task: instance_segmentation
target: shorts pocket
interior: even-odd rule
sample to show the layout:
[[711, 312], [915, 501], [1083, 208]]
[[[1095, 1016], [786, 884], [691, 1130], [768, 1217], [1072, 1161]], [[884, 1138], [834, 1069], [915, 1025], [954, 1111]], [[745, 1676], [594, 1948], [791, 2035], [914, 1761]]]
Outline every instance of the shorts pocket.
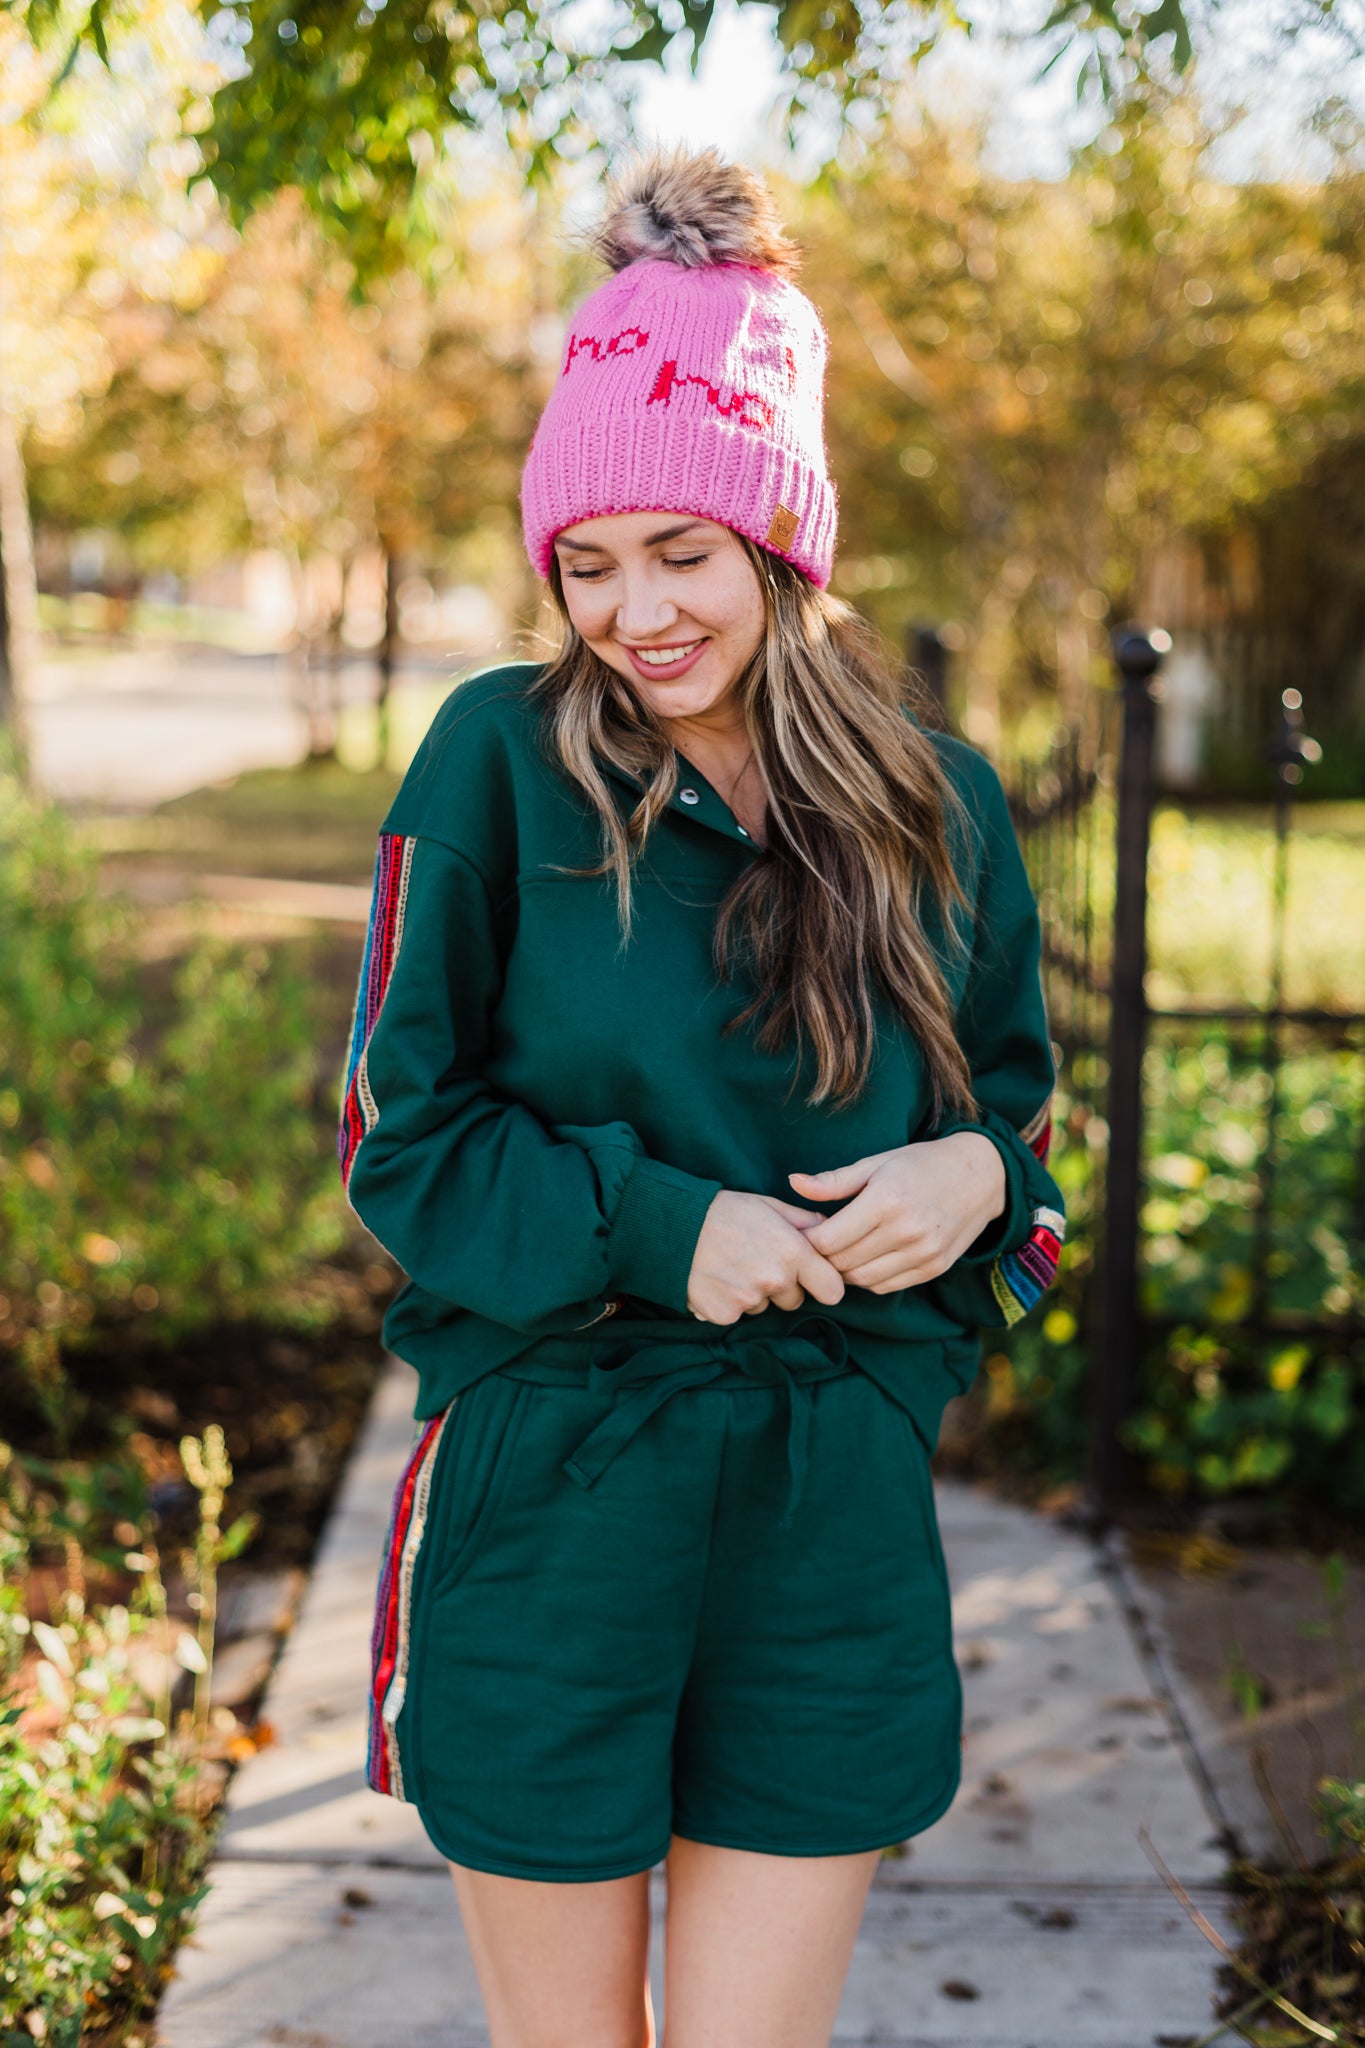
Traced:
[[946, 1583], [946, 1563], [941, 1540], [932, 1470], [932, 1454], [917, 1422], [907, 1410], [898, 1406], [897, 1411], [901, 1416], [909, 1449], [912, 1482], [918, 1493], [924, 1535], [937, 1569]]
[[424, 1566], [424, 1596], [436, 1600], [454, 1584], [471, 1561], [495, 1515], [512, 1467], [530, 1396], [537, 1390], [528, 1382], [512, 1380], [494, 1372], [464, 1391], [456, 1400], [435, 1470]]

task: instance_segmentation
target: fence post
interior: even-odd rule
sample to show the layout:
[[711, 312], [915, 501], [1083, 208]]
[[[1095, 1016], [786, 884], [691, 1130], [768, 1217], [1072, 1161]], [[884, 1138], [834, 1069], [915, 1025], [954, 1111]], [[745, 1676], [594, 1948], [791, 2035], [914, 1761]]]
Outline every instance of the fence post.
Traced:
[[923, 679], [927, 689], [941, 713], [947, 712], [947, 684], [948, 648], [932, 624], [914, 624], [907, 631], [907, 662]]
[[1092, 1520], [1101, 1530], [1111, 1521], [1133, 1485], [1132, 1459], [1118, 1433], [1134, 1407], [1142, 1350], [1138, 1293], [1138, 1259], [1142, 1154], [1142, 1066], [1147, 1034], [1145, 990], [1147, 871], [1157, 699], [1151, 683], [1171, 642], [1167, 634], [1129, 623], [1114, 631], [1112, 646], [1122, 683], [1122, 729], [1117, 775], [1116, 877], [1112, 956], [1109, 979], [1110, 1006], [1106, 1114], [1108, 1136], [1101, 1261], [1100, 1354], [1096, 1360], [1093, 1391], [1090, 1483]]

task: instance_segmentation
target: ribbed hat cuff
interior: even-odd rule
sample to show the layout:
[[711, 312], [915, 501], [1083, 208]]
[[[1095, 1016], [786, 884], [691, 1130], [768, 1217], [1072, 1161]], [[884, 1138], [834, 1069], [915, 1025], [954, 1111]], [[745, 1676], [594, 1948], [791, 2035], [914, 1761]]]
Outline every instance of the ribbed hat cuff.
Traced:
[[[665, 416], [613, 425], [609, 419], [557, 420], [534, 441], [523, 472], [521, 495], [524, 534], [529, 555], [539, 574], [548, 575], [556, 534], [581, 519], [639, 510], [687, 513], [721, 522], [785, 558], [821, 589], [830, 579], [837, 519], [835, 489], [826, 474], [794, 459], [790, 452], [718, 420]], [[774, 545], [768, 534], [779, 507], [796, 516], [795, 536], [785, 548]]]

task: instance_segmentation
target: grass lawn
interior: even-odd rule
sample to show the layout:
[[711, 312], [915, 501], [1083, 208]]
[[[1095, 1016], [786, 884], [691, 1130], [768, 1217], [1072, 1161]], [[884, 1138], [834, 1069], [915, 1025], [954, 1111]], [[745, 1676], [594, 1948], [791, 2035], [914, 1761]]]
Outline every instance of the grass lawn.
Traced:
[[[1154, 814], [1149, 863], [1149, 998], [1155, 1006], [1224, 1002], [1263, 1004], [1269, 999], [1275, 849], [1270, 806], [1248, 806], [1191, 814], [1165, 803]], [[1295, 805], [1289, 832], [1285, 913], [1284, 1003], [1286, 1007], [1365, 1011], [1365, 801]]]
[[149, 866], [178, 868], [188, 875], [214, 873], [356, 883], [369, 882], [373, 868], [376, 832], [402, 778], [396, 772], [380, 769], [355, 770], [327, 760], [291, 769], [259, 769], [176, 798], [145, 814], [91, 820], [90, 829], [104, 857], [107, 879], [116, 883], [128, 871]]

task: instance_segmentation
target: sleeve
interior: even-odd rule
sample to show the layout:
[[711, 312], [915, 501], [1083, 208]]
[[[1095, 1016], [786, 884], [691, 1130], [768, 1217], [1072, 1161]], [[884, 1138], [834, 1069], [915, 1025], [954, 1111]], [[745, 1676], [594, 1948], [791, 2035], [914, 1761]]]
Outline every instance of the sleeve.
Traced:
[[629, 1124], [547, 1126], [527, 1106], [499, 1094], [483, 1077], [502, 974], [495, 906], [483, 875], [464, 856], [435, 839], [382, 830], [341, 1108], [338, 1156], [349, 1203], [368, 1229], [422, 1288], [513, 1329], [549, 1333], [594, 1321], [620, 1291], [684, 1312], [694, 1245], [719, 1182], [703, 1180], [651, 1159]]
[[937, 1303], [968, 1325], [1004, 1327], [1022, 1319], [1055, 1281], [1065, 1228], [1064, 1197], [1047, 1167], [1052, 1135], [1052, 1106], [1057, 1077], [1041, 973], [1041, 920], [1000, 779], [988, 762], [980, 796], [983, 843], [970, 966], [957, 1020], [958, 1038], [968, 1059], [981, 1116], [949, 1118], [932, 1131], [935, 1138], [979, 1129], [996, 1143], [1006, 1171], [1006, 1205], [946, 1274], [928, 1284]]

